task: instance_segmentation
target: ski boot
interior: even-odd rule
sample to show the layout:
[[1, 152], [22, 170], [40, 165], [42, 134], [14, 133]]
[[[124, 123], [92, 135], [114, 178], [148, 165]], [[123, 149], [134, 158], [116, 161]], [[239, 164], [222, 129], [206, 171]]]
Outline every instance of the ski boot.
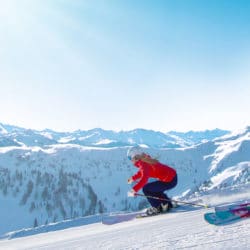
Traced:
[[151, 207], [147, 209], [146, 212], [147, 215], [150, 216], [156, 215], [160, 213], [160, 210], [158, 208], [154, 207]]

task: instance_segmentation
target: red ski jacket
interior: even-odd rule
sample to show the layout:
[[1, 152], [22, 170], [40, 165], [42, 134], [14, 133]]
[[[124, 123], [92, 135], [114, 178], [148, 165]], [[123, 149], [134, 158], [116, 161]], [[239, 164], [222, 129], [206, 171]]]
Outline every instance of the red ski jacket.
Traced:
[[145, 162], [141, 160], [139, 160], [134, 163], [135, 166], [139, 168], [139, 170], [136, 174], [132, 176], [133, 181], [136, 181], [137, 179], [141, 179], [140, 180], [133, 188], [134, 191], [137, 192], [146, 184], [149, 178], [156, 178], [161, 181], [166, 182], [171, 182], [174, 178], [176, 175], [176, 170], [172, 168], [167, 165], [157, 162], [156, 164], [152, 164]]

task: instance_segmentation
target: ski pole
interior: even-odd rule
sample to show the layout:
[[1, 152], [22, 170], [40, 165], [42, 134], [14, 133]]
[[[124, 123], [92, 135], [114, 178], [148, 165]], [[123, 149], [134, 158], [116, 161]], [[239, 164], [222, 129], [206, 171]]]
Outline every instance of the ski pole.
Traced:
[[138, 193], [135, 193], [136, 196], [140, 196], [154, 199], [165, 201], [171, 201], [179, 203], [193, 205], [193, 206], [197, 206], [201, 207], [208, 208], [208, 205], [202, 204], [193, 203], [189, 202], [179, 201], [180, 200], [167, 199], [153, 196], [149, 196]]

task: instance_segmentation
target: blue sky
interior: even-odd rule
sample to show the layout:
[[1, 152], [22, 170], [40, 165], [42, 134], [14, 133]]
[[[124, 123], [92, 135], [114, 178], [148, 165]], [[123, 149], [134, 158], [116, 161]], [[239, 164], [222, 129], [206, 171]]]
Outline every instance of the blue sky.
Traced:
[[68, 0], [1, 0], [0, 17], [0, 122], [38, 129], [49, 128], [60, 131], [84, 130], [99, 127], [118, 131], [139, 128], [151, 129], [166, 132], [171, 130], [186, 131], [219, 128], [233, 130], [250, 125], [250, 14], [250, 1], [236, 0], [173, 0], [157, 1], [127, 0], [86, 1]]

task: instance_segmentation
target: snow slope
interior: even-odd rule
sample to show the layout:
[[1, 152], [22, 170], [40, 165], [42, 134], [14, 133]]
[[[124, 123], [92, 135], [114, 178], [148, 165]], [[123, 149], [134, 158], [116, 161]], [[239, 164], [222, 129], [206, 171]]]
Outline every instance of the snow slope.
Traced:
[[150, 218], [138, 219], [109, 226], [101, 224], [100, 222], [87, 225], [70, 228], [61, 231], [57, 231], [9, 240], [0, 240], [0, 249], [5, 250], [40, 249], [55, 250], [66, 249], [70, 250], [77, 249], [148, 249], [226, 249], [249, 249], [250, 243], [250, 219], [245, 219], [221, 226], [216, 226], [206, 223], [203, 217], [204, 213], [212, 210], [210, 209], [200, 209], [198, 210], [189, 210], [185, 212], [175, 212]]

